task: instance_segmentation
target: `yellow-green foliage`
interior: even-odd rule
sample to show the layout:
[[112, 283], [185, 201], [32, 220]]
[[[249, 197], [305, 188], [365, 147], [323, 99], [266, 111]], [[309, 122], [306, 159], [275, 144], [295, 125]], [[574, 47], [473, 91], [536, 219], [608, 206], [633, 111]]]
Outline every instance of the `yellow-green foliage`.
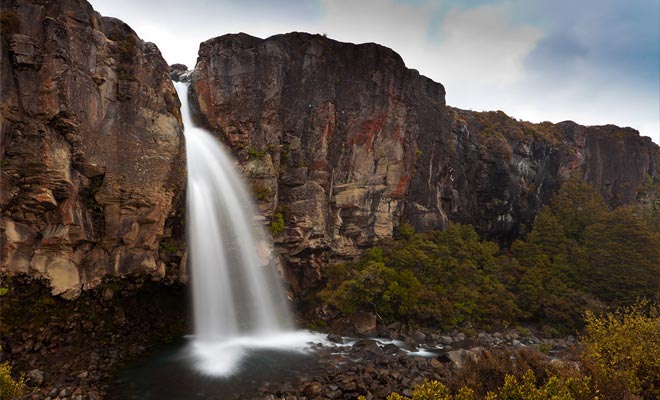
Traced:
[[614, 312], [598, 315], [588, 311], [586, 315], [586, 329], [582, 341], [584, 345], [583, 364], [592, 374], [596, 388], [608, 398], [625, 399], [660, 399], [660, 310], [655, 306], [643, 301], [634, 305], [621, 308]]
[[267, 150], [265, 150], [259, 151], [250, 147], [249, 149], [248, 147], [248, 154], [250, 158], [255, 158], [259, 159], [263, 158], [268, 154]]
[[561, 378], [557, 376], [552, 376], [542, 385], [537, 384], [537, 378], [530, 369], [520, 380], [514, 376], [510, 375], [505, 378], [505, 382], [498, 394], [494, 399], [509, 400], [577, 400], [598, 399], [592, 395], [590, 385], [590, 379], [587, 377], [577, 377]]
[[503, 386], [495, 392], [490, 392], [482, 397], [478, 397], [473, 390], [464, 386], [453, 395], [445, 385], [437, 381], [428, 381], [414, 389], [412, 398], [393, 393], [388, 396], [386, 400], [475, 400], [479, 399], [488, 400], [582, 400], [599, 399], [593, 396], [589, 377], [575, 377], [561, 378], [557, 376], [552, 376], [544, 383], [539, 384], [534, 373], [529, 369], [520, 380], [512, 375], [507, 375]]
[[24, 394], [25, 388], [25, 382], [22, 376], [15, 380], [11, 375], [11, 366], [6, 362], [0, 364], [0, 400], [6, 400], [15, 399], [20, 397]]
[[257, 200], [263, 200], [267, 199], [270, 195], [271, 192], [269, 187], [265, 187], [260, 185], [253, 186], [253, 190], [255, 194]]
[[285, 230], [285, 224], [283, 216], [281, 212], [277, 212], [273, 215], [270, 226], [270, 231], [273, 236], [277, 235]]

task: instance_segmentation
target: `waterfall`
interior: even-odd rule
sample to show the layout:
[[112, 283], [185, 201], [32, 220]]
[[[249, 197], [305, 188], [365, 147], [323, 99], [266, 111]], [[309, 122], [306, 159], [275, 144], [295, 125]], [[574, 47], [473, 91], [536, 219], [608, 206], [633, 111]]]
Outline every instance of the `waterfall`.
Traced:
[[198, 369], [209, 375], [230, 375], [244, 354], [245, 343], [265, 342], [292, 329], [291, 319], [276, 268], [271, 257], [269, 238], [257, 221], [251, 193], [235, 168], [232, 158], [219, 142], [209, 133], [193, 124], [188, 103], [188, 83], [174, 82], [181, 104], [181, 112], [185, 133], [188, 175], [187, 194], [187, 226], [189, 261], [193, 292], [194, 327], [195, 331], [192, 346]]

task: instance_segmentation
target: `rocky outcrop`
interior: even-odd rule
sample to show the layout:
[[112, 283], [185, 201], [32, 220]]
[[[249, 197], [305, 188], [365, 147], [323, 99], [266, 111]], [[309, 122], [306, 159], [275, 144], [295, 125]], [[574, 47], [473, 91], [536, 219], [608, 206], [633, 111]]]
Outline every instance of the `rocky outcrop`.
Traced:
[[[322, 268], [327, 262], [353, 258], [365, 247], [393, 234], [404, 221], [419, 230], [442, 228], [448, 220], [474, 224], [483, 235], [506, 243], [527, 229], [542, 204], [549, 199], [566, 177], [577, 176], [597, 185], [613, 206], [634, 200], [638, 185], [659, 175], [658, 147], [632, 129], [611, 126], [585, 127], [570, 122], [535, 124], [517, 121], [500, 112], [476, 113], [446, 107], [444, 86], [406, 68], [401, 58], [390, 49], [371, 43], [358, 45], [337, 42], [316, 34], [292, 33], [263, 40], [243, 34], [221, 36], [201, 43], [197, 64], [192, 75], [192, 99], [199, 121], [233, 149], [252, 185], [262, 212], [272, 218], [276, 242], [287, 264], [288, 280], [297, 294], [304, 295], [322, 276]], [[278, 222], [284, 220], [284, 230]]]
[[183, 213], [183, 190], [185, 179], [185, 155], [178, 99], [168, 75], [168, 67], [155, 44], [144, 42], [124, 23], [116, 19], [101, 17], [85, 0], [65, 0], [54, 2], [2, 0], [2, 34], [0, 66], [0, 116], [2, 164], [0, 205], [1, 209], [2, 271], [39, 273], [49, 280], [53, 293], [69, 298], [77, 297], [83, 289], [94, 287], [107, 275], [122, 275], [138, 271], [160, 278], [167, 276], [176, 278], [183, 256], [183, 247], [177, 237]]
[[486, 236], [506, 243], [525, 233], [541, 205], [547, 202], [566, 178], [581, 178], [597, 187], [607, 202], [614, 207], [634, 201], [643, 185], [654, 179], [660, 181], [660, 149], [647, 137], [641, 137], [636, 130], [611, 125], [586, 127], [570, 121], [553, 124], [548, 122], [537, 124], [516, 120], [499, 111], [482, 113], [449, 108], [452, 119], [452, 140], [455, 145], [456, 163], [452, 164], [453, 180], [452, 190], [457, 190], [457, 198], [462, 199], [449, 216], [456, 221], [473, 224]]

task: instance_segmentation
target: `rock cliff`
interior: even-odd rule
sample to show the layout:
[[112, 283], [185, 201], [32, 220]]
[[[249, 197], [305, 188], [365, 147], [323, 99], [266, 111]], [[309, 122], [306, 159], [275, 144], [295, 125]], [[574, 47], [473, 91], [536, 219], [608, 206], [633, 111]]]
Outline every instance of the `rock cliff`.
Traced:
[[144, 42], [124, 23], [116, 19], [101, 17], [85, 0], [63, 0], [54, 2], [2, 0], [0, 65], [1, 193], [0, 197], [2, 248], [0, 270], [14, 272], [36, 272], [49, 280], [53, 293], [69, 298], [77, 297], [83, 289], [94, 287], [107, 275], [122, 275], [138, 271], [149, 273], [158, 278], [166, 277], [176, 278], [183, 258], [179, 225], [183, 216], [183, 189], [185, 185], [185, 155], [177, 96], [169, 77], [169, 69], [155, 44]]
[[287, 267], [288, 278], [296, 295], [304, 295], [322, 276], [322, 267], [329, 261], [349, 259], [379, 239], [393, 235], [404, 221], [418, 230], [442, 228], [447, 220], [474, 224], [482, 235], [506, 243], [525, 232], [542, 204], [556, 191], [564, 178], [576, 176], [595, 184], [613, 206], [635, 200], [637, 186], [659, 175], [659, 147], [632, 129], [612, 126], [584, 127], [571, 122], [534, 124], [515, 120], [501, 112], [479, 113], [446, 107], [444, 87], [406, 67], [402, 59], [392, 50], [372, 43], [356, 45], [334, 41], [319, 35], [292, 33], [262, 40], [245, 34], [227, 35], [202, 42], [192, 78], [191, 98], [198, 120], [232, 148], [251, 183], [262, 212], [273, 221], [272, 230]]

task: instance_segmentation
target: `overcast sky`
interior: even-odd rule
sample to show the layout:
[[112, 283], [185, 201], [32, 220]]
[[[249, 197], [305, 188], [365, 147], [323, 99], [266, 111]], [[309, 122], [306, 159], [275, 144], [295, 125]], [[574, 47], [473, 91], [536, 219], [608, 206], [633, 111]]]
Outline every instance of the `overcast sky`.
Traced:
[[407, 66], [445, 85], [448, 105], [474, 110], [502, 110], [513, 117], [535, 122], [572, 120], [587, 125], [611, 123], [633, 127], [660, 144], [660, 0], [288, 0], [91, 0], [92, 6], [103, 15], [120, 18], [131, 26], [143, 39], [157, 44], [169, 64], [180, 62], [193, 68], [200, 42], [228, 33], [244, 32], [261, 38], [292, 31], [323, 33], [336, 40], [358, 43], [375, 42], [392, 48], [402, 56]]

